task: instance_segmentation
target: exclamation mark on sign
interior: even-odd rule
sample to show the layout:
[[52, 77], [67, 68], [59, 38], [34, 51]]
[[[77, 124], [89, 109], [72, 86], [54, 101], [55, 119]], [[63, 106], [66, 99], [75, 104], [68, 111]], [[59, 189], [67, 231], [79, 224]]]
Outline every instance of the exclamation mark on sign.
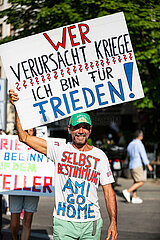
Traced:
[[[131, 92], [132, 90], [132, 80], [133, 66], [133, 62], [129, 62], [131, 63], [126, 63], [124, 64], [124, 68], [126, 75], [128, 83], [130, 90]], [[132, 98], [136, 97], [135, 96], [134, 93], [130, 93], [129, 97]]]

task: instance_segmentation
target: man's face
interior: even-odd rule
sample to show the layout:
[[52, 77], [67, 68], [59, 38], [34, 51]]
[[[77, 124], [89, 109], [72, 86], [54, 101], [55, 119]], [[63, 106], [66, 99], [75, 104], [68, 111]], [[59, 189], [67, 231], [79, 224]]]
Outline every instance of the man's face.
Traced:
[[143, 134], [142, 133], [139, 137], [139, 138], [142, 142], [143, 138]]
[[80, 147], [86, 144], [86, 143], [91, 131], [91, 126], [89, 124], [83, 123], [81, 123], [75, 126], [72, 126], [72, 125], [68, 127], [68, 130], [71, 135], [73, 144], [74, 144], [79, 147]]

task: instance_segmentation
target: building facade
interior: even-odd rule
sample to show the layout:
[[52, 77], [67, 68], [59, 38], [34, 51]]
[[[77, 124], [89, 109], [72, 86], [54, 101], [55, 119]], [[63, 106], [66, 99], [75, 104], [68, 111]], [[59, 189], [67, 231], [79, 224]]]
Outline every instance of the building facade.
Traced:
[[[14, 127], [15, 123], [15, 119], [13, 106], [8, 102], [8, 91], [9, 87], [5, 72], [2, 63], [1, 59], [0, 57], [0, 81], [2, 81], [1, 79], [5, 79], [7, 83], [6, 94], [5, 99], [6, 97], [7, 101], [6, 108], [7, 108], [6, 113], [7, 117], [6, 118], [5, 129], [6, 133], [13, 134]], [[6, 24], [6, 18], [1, 18], [0, 21], [0, 40], [6, 37], [11, 35], [12, 34], [11, 30], [11, 26], [10, 24]], [[2, 11], [9, 7], [10, 5], [7, 0], [0, 0], [0, 11]]]

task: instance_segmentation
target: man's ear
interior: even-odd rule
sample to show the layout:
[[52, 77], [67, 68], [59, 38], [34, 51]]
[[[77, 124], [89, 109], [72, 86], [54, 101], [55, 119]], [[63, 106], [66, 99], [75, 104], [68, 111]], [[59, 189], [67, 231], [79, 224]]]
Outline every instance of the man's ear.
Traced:
[[70, 125], [68, 125], [68, 133], [71, 134]]
[[91, 135], [92, 127], [92, 126], [90, 126], [90, 133]]

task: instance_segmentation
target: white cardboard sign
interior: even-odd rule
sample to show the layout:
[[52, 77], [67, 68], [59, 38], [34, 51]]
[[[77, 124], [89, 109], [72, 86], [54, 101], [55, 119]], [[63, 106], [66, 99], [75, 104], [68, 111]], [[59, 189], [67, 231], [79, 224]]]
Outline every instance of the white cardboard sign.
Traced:
[[16, 105], [23, 129], [27, 129], [45, 124], [68, 117], [75, 113], [88, 111], [134, 100], [144, 97], [143, 91], [129, 35], [123, 12], [114, 14], [74, 24], [45, 32], [1, 45], [0, 50], [5, 71], [11, 86], [18, 94], [20, 99]]
[[[46, 197], [54, 196], [54, 163], [42, 154], [35, 151], [19, 141], [17, 136], [5, 135], [1, 135], [0, 138], [0, 194], [21, 195], [47, 196]], [[61, 139], [61, 141], [65, 141], [65, 139]], [[56, 137], [54, 141], [56, 144]]]

